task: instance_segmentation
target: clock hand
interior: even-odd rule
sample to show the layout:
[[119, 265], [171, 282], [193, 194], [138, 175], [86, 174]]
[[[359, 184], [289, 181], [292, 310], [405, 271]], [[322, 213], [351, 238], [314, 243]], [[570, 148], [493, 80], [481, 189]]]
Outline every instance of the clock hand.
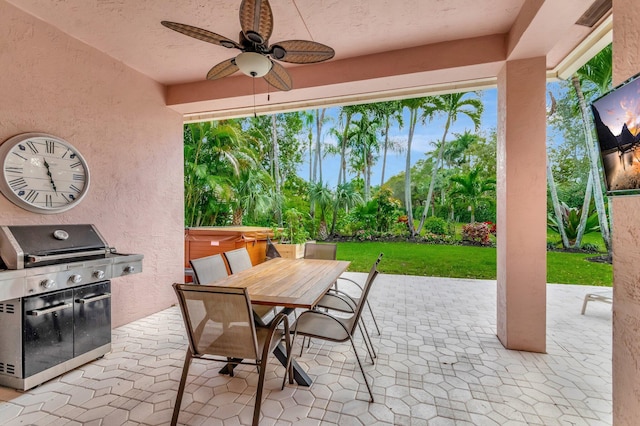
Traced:
[[49, 177], [55, 194], [56, 193], [57, 195], [57, 190], [50, 171], [50, 167], [48, 163], [45, 158], [43, 158], [44, 164], [47, 170], [47, 174]]

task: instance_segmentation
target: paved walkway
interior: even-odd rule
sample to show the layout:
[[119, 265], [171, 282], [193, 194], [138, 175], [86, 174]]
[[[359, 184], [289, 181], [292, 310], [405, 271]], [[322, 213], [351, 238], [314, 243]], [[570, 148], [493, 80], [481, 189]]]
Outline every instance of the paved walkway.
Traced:
[[[375, 365], [367, 362], [364, 369], [372, 380], [376, 402], [369, 405], [365, 386], [349, 345], [314, 342], [298, 360], [315, 381], [310, 388], [288, 385], [280, 391], [283, 368], [274, 361], [267, 372], [261, 424], [266, 425], [533, 425], [611, 425], [611, 305], [590, 302], [585, 316], [579, 315], [584, 294], [598, 289], [586, 286], [548, 285], [547, 355], [505, 350], [495, 336], [496, 308], [495, 281], [468, 280], [388, 275], [380, 275], [370, 295], [383, 335], [372, 338], [380, 354]], [[0, 425], [168, 425], [181, 371], [186, 342], [179, 312], [175, 307], [114, 330], [112, 353], [23, 394], [0, 387], [0, 412]], [[242, 365], [234, 378], [218, 375], [220, 364], [193, 360], [179, 422], [188, 425], [250, 425], [257, 378], [256, 370]], [[350, 273], [351, 277], [364, 280], [364, 274]], [[358, 337], [360, 354], [364, 356], [364, 346]], [[294, 350], [299, 355], [299, 339]]]

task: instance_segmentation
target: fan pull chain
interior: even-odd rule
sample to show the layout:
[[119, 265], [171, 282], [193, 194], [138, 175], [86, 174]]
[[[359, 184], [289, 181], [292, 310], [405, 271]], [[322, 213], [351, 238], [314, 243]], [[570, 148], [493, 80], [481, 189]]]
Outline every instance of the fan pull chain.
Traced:
[[254, 118], [258, 117], [257, 116], [256, 111], [256, 100], [255, 81], [255, 77], [252, 77], [253, 87], [253, 100]]

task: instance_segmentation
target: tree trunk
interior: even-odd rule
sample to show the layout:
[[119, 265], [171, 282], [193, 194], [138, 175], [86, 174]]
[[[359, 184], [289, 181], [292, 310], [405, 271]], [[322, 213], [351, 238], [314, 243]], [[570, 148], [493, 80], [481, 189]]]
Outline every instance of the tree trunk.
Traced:
[[602, 191], [603, 186], [598, 163], [598, 157], [597, 150], [594, 144], [593, 135], [590, 123], [587, 106], [577, 73], [572, 76], [572, 82], [578, 98], [582, 116], [583, 128], [585, 136], [585, 141], [590, 162], [590, 169], [593, 180], [593, 192], [596, 209], [598, 215], [601, 233], [603, 240], [610, 257], [612, 253], [611, 238], [608, 221], [604, 205], [604, 199]]
[[411, 238], [415, 237], [416, 233], [413, 220], [411, 189], [411, 149], [412, 141], [417, 120], [417, 110], [411, 109], [410, 112], [410, 125], [407, 145], [407, 149], [405, 169], [405, 205], [407, 212], [409, 232]]
[[341, 184], [341, 179], [346, 183], [346, 158], [345, 160], [346, 152], [346, 148], [348, 135], [348, 131], [350, 124], [351, 116], [350, 112], [346, 114], [345, 125], [343, 135], [341, 143], [340, 164], [338, 179], [338, 185]]
[[581, 246], [582, 240], [584, 233], [588, 216], [592, 193], [593, 187], [593, 183], [592, 174], [589, 172], [588, 177], [587, 186], [585, 191], [585, 195], [583, 203], [581, 217], [577, 232], [576, 241], [575, 239], [574, 247], [578, 248]]
[[438, 156], [436, 162], [433, 166], [431, 180], [429, 186], [425, 208], [423, 212], [419, 227], [417, 232], [420, 233], [428, 212], [428, 206], [430, 206], [433, 195], [435, 184], [436, 177], [439, 170], [439, 165], [441, 164], [444, 153], [445, 142], [446, 138], [451, 122], [451, 115], [448, 115], [443, 136], [439, 147]]
[[550, 162], [547, 157], [547, 178], [552, 200], [555, 215], [562, 241], [563, 247], [570, 248], [569, 243], [564, 227], [563, 217], [560, 204], [558, 199], [557, 194], [555, 183]]
[[281, 180], [279, 162], [279, 146], [277, 134], [276, 116], [275, 113], [272, 117], [272, 129], [273, 151], [274, 179], [276, 195], [277, 199], [276, 204], [275, 214], [277, 223], [282, 227], [282, 220], [281, 207], [279, 203], [281, 192]]
[[242, 208], [241, 209], [240, 207], [233, 210], [232, 225], [237, 226], [241, 226], [244, 212]]
[[[323, 182], [322, 172], [321, 139], [322, 130], [325, 112], [327, 110], [323, 108], [324, 109], [316, 110], [316, 151], [314, 163], [317, 165], [317, 171], [320, 184]], [[315, 172], [314, 175], [315, 178]]]
[[386, 117], [385, 134], [385, 138], [383, 152], [383, 160], [381, 176], [381, 181], [380, 186], [382, 187], [384, 183], [385, 172], [387, 155], [388, 147], [388, 141], [389, 137], [388, 137], [390, 125], [390, 120], [389, 116]]

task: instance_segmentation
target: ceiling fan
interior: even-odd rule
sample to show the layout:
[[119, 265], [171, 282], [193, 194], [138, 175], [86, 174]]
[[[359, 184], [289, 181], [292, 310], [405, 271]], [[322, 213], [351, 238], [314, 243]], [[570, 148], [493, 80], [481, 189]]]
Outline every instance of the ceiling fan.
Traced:
[[292, 79], [284, 67], [274, 60], [292, 63], [303, 64], [321, 62], [331, 59], [335, 53], [332, 48], [317, 42], [305, 40], [292, 40], [282, 41], [269, 45], [268, 42], [273, 30], [273, 15], [268, 0], [242, 0], [239, 11], [241, 30], [238, 42], [201, 28], [179, 23], [162, 20], [161, 24], [168, 28], [194, 38], [224, 47], [237, 49], [242, 52], [234, 58], [228, 59], [212, 67], [206, 77], [209, 81], [228, 76], [240, 70], [245, 74], [252, 77], [262, 77], [272, 86], [280, 90], [287, 91], [292, 88]]

